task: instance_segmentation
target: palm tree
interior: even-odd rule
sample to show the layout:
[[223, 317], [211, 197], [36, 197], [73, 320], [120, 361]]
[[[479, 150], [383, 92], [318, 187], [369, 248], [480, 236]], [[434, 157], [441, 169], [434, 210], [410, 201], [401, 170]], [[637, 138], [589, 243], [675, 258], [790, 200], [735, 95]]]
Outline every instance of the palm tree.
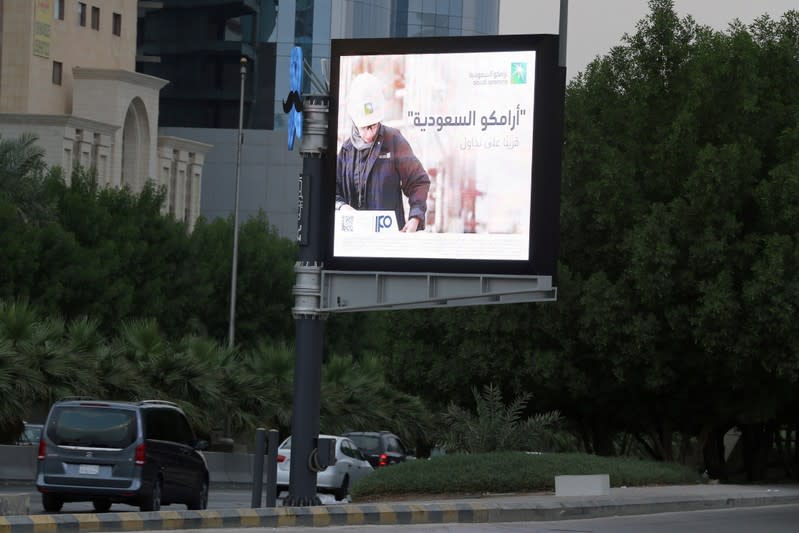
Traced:
[[3, 399], [0, 408], [0, 433], [7, 434], [18, 430], [23, 418], [34, 412], [45, 412], [53, 401], [62, 396], [92, 394], [98, 390], [94, 356], [78, 344], [71, 344], [68, 340], [68, 331], [63, 321], [56, 319], [41, 320], [32, 307], [23, 302], [10, 304], [0, 301], [0, 395]]
[[96, 360], [93, 353], [74, 349], [70, 344], [65, 323], [61, 320], [50, 318], [35, 323], [29, 338], [16, 341], [16, 349], [26, 360], [28, 365], [41, 374], [44, 385], [36, 390], [35, 404], [40, 407], [48, 406], [58, 399], [67, 396], [94, 396], [100, 389], [97, 379]]
[[359, 361], [354, 361], [350, 356], [333, 356], [325, 365], [323, 371], [321, 417], [321, 427], [327, 432], [338, 433], [350, 430], [391, 430], [409, 442], [422, 440], [432, 430], [431, 415], [419, 398], [399, 391], [385, 381], [385, 366], [381, 358], [374, 356], [365, 356]]
[[[282, 341], [268, 342], [261, 340], [253, 349], [236, 354], [231, 363], [231, 369], [237, 370], [237, 374], [241, 373], [255, 377], [255, 382], [250, 385], [251, 389], [239, 389], [241, 409], [252, 414], [257, 425], [270, 429], [276, 429], [283, 434], [287, 434], [291, 424], [294, 358], [295, 351], [293, 346]], [[240, 376], [236, 379], [243, 379], [247, 376]]]
[[383, 379], [383, 374], [369, 375], [349, 356], [332, 356], [323, 367], [322, 382], [320, 424], [323, 431], [334, 434], [356, 429], [384, 429], [382, 424], [391, 416], [384, 399], [377, 394]]
[[12, 444], [23, 429], [23, 413], [27, 412], [30, 400], [35, 396], [34, 391], [42, 387], [44, 383], [39, 373], [28, 365], [23, 355], [16, 350], [11, 340], [4, 338], [2, 330], [0, 330], [0, 444]]
[[196, 407], [205, 413], [203, 426], [201, 430], [205, 435], [230, 423], [238, 427], [247, 424], [251, 420], [246, 412], [242, 411], [240, 403], [242, 396], [253, 384], [253, 375], [236, 372], [235, 366], [231, 364], [235, 351], [221, 345], [216, 341], [212, 339], [191, 335], [183, 338], [174, 351], [183, 354], [211, 372], [216, 382], [214, 388], [218, 390], [218, 394], [213, 397], [200, 397], [195, 399]]
[[500, 389], [492, 384], [484, 387], [482, 394], [473, 386], [472, 391], [476, 405], [476, 413], [472, 413], [452, 403], [442, 417], [446, 429], [442, 432], [441, 445], [449, 451], [460, 451], [475, 453], [510, 450], [523, 451], [541, 451], [543, 443], [552, 442], [551, 435], [560, 419], [560, 414], [556, 411], [535, 415], [523, 420], [522, 415], [530, 398], [530, 394], [520, 394], [508, 405], [504, 404]]
[[221, 384], [222, 380], [217, 369], [211, 362], [199, 359], [188, 344], [179, 344], [173, 347], [163, 337], [156, 322], [151, 319], [126, 322], [122, 327], [121, 342], [121, 349], [126, 357], [141, 374], [146, 383], [150, 384], [155, 397], [150, 399], [161, 399], [178, 403], [184, 410], [195, 428], [206, 434], [211, 430], [215, 422], [214, 415], [210, 408], [219, 404], [223, 397]]
[[26, 222], [33, 222], [49, 217], [49, 207], [45, 197], [45, 191], [43, 185], [46, 168], [44, 161], [44, 150], [36, 144], [38, 140], [37, 136], [32, 134], [22, 134], [18, 138], [6, 139], [0, 138], [0, 194], [9, 198], [14, 204], [20, 217]]

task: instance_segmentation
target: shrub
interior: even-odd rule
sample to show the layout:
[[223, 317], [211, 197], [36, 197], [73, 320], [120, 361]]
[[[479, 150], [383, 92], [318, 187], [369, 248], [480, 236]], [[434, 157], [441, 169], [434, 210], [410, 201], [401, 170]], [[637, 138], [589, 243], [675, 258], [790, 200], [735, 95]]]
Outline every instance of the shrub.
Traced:
[[586, 454], [571, 453], [537, 454], [521, 452], [496, 452], [481, 454], [459, 454], [435, 457], [428, 460], [418, 460], [380, 469], [358, 481], [352, 488], [352, 497], [361, 500], [375, 499], [384, 496], [419, 494], [473, 494], [554, 491], [554, 478], [558, 475], [576, 475], [609, 474], [611, 486], [638, 486], [695, 483], [700, 481], [698, 474], [689, 468], [673, 463], [647, 461], [633, 458], [603, 457]]

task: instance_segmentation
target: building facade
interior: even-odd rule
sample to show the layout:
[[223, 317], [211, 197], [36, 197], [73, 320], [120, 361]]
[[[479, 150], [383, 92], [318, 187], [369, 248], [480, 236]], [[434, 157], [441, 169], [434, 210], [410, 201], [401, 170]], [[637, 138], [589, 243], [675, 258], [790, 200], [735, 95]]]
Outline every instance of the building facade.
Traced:
[[191, 226], [199, 215], [202, 169], [205, 154], [211, 147], [204, 143], [158, 135], [159, 93], [168, 80], [135, 72], [137, 16], [137, 0], [49, 0], [21, 1], [2, 0], [0, 6], [0, 134], [7, 137], [29, 132], [37, 135], [48, 165], [59, 165], [68, 172], [76, 165], [94, 168], [99, 182], [105, 186], [128, 187], [136, 193], [150, 180], [167, 188], [167, 203], [163, 209]]
[[[206, 157], [200, 213], [210, 218], [230, 216], [235, 204], [235, 160], [240, 87], [239, 58], [244, 57], [248, 64], [243, 103], [244, 140], [240, 173], [239, 211], [242, 221], [263, 209], [280, 234], [292, 238], [296, 235], [296, 185], [303, 164], [297, 151], [287, 151], [286, 117], [281, 106], [289, 91], [289, 66], [292, 47], [300, 46], [317, 79], [325, 79], [323, 60], [330, 60], [331, 39], [352, 38], [494, 35], [498, 32], [500, 0], [205, 0], [200, 2], [184, 0], [140, 1], [137, 71], [171, 81], [161, 92], [160, 127], [169, 135], [190, 137], [215, 146]], [[305, 75], [303, 93], [319, 92]]]

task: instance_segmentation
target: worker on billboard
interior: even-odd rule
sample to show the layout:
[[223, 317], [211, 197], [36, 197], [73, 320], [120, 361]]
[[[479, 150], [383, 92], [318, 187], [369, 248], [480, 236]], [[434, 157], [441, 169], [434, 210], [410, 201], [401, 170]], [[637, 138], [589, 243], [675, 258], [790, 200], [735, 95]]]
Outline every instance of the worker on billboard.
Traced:
[[[400, 231], [413, 232], [424, 229], [427, 198], [430, 185], [428, 174], [399, 130], [380, 123], [385, 117], [385, 100], [381, 83], [372, 73], [362, 73], [353, 80], [347, 102], [347, 112], [352, 122], [351, 135], [344, 143], [337, 158], [336, 195], [336, 210], [391, 210], [395, 212]], [[408, 200], [409, 210], [406, 220], [403, 204], [403, 193]]]

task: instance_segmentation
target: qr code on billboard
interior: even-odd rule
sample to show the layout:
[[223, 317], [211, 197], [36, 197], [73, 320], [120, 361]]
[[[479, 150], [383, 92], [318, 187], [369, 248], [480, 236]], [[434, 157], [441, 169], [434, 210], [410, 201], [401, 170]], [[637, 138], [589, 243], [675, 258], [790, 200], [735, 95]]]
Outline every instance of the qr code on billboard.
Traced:
[[341, 230], [345, 232], [354, 232], [354, 216], [341, 216]]

